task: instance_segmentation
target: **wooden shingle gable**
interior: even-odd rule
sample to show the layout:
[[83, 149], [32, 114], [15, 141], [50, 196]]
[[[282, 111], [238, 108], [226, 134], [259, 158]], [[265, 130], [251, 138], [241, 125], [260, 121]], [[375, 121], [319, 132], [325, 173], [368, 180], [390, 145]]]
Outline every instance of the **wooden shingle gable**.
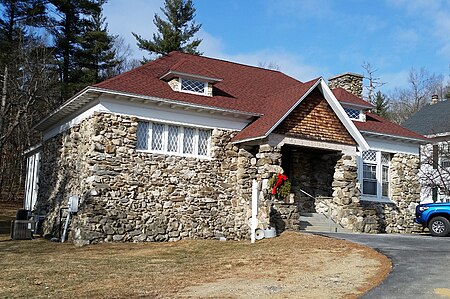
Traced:
[[307, 95], [307, 97], [275, 128], [274, 133], [282, 134], [293, 137], [307, 139], [351, 145], [357, 145], [357, 143], [348, 131], [326, 100], [323, 94], [317, 88]]

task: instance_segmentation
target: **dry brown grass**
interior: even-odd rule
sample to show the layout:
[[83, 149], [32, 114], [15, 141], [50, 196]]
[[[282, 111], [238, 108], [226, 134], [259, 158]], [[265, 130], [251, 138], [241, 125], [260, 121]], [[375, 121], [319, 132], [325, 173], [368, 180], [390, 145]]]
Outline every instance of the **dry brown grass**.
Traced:
[[31, 241], [8, 241], [4, 235], [0, 244], [0, 297], [17, 298], [23, 297], [92, 298], [119, 298], [128, 297], [163, 298], [186, 297], [192, 298], [205, 297], [236, 298], [268, 297], [297, 298], [356, 297], [379, 283], [389, 272], [391, 265], [386, 257], [368, 248], [340, 240], [292, 232], [288, 232], [277, 238], [263, 240], [253, 244], [246, 242], [203, 240], [182, 241], [173, 243], [142, 243], [136, 244], [110, 243], [78, 248], [68, 243], [53, 243], [43, 239], [35, 239]]

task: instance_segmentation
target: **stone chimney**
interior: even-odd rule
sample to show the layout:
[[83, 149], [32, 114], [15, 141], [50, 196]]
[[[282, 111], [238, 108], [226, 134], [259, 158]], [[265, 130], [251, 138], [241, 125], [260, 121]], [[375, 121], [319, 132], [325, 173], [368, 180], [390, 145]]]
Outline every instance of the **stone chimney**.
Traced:
[[328, 79], [328, 84], [330, 88], [331, 89], [338, 88], [338, 87], [342, 88], [360, 98], [362, 97], [363, 85], [363, 76], [358, 74], [348, 72], [343, 74], [342, 74], [332, 77]]
[[431, 100], [431, 104], [435, 104], [438, 103], [439, 100], [439, 96], [437, 94], [433, 94], [435, 95], [432, 95]]

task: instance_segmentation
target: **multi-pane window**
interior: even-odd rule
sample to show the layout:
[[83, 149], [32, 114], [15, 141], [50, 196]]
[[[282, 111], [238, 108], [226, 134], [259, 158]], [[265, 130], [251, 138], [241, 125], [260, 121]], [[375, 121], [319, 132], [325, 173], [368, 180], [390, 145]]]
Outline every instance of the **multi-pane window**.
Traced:
[[181, 79], [181, 91], [196, 93], [205, 94], [206, 85], [205, 82], [187, 79]]
[[377, 186], [376, 169], [376, 165], [365, 163], [363, 165], [363, 192], [364, 194], [373, 195], [377, 195]]
[[136, 148], [140, 150], [147, 149], [148, 147], [148, 131], [149, 123], [145, 122], [139, 122], [137, 128], [137, 135], [140, 136], [141, 136], [141, 138], [137, 140]]
[[346, 107], [344, 107], [344, 110], [351, 119], [360, 119], [360, 110], [350, 108]]
[[208, 146], [209, 142], [210, 132], [209, 130], [199, 130], [198, 133], [198, 151], [199, 155], [207, 155], [208, 151]]
[[180, 126], [169, 124], [143, 122], [139, 122], [137, 130], [137, 139], [136, 148], [139, 150], [146, 150], [158, 152], [183, 155], [184, 156], [209, 156], [210, 140], [211, 131], [209, 130]]
[[179, 145], [178, 141], [179, 131], [179, 127], [177, 126], [172, 125], [168, 125], [168, 145], [167, 150], [170, 152], [178, 152]]
[[440, 166], [443, 168], [450, 168], [450, 143], [448, 142], [444, 142], [439, 145], [439, 154]]
[[[151, 136], [148, 133], [147, 136], [151, 137], [151, 146], [152, 144], [151, 149], [155, 151], [162, 151], [163, 149], [163, 142], [164, 126], [163, 124], [153, 123], [151, 127]], [[139, 137], [138, 135], [138, 139], [139, 141]]]
[[196, 129], [187, 127], [185, 128], [184, 129], [183, 148], [183, 153], [186, 154], [193, 154], [194, 152], [194, 139], [196, 131]]
[[377, 151], [370, 150], [368, 151], [364, 151], [361, 156], [362, 162], [362, 191], [363, 195], [367, 195], [374, 199], [380, 200], [383, 198], [389, 198], [390, 194], [390, 177], [389, 173], [390, 155], [389, 153], [384, 153]]

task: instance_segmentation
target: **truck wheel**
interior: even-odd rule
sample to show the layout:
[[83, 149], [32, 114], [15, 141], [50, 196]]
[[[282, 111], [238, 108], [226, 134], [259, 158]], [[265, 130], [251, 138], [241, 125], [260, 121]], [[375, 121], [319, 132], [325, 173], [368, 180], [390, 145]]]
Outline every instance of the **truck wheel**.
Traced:
[[446, 236], [450, 233], [450, 224], [449, 220], [444, 217], [440, 216], [439, 216], [432, 218], [432, 219], [429, 223], [428, 227], [432, 235], [435, 236], [441, 237]]

